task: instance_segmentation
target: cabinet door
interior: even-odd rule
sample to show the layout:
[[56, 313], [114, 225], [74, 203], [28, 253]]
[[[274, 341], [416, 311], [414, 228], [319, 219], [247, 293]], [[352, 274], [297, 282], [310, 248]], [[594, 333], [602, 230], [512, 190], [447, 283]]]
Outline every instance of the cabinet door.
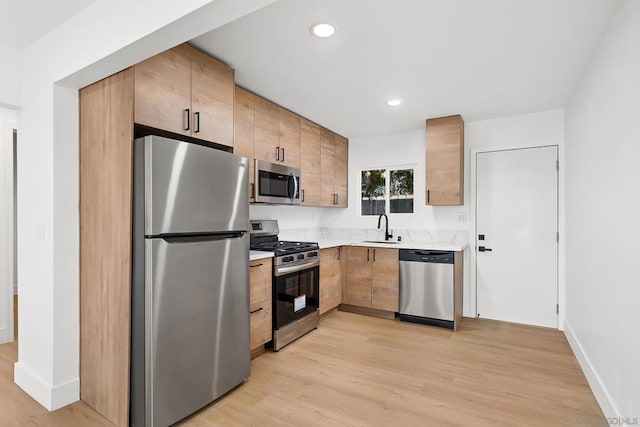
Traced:
[[321, 134], [319, 126], [303, 118], [302, 117], [300, 125], [300, 159], [302, 200], [301, 203], [307, 206], [320, 206], [320, 197], [321, 191], [320, 187], [321, 175]]
[[250, 261], [250, 346], [252, 350], [259, 347], [272, 339], [272, 263], [271, 259]]
[[342, 247], [326, 249], [320, 250], [320, 315], [336, 307], [340, 304], [342, 296], [341, 294], [342, 282], [342, 264], [341, 259], [342, 251]]
[[366, 247], [347, 247], [347, 273], [346, 277], [347, 283], [347, 304], [365, 307], [371, 307], [371, 249]]
[[192, 102], [192, 136], [201, 139], [228, 146], [233, 146], [234, 98], [234, 73], [233, 69], [204, 53], [192, 48], [192, 72], [191, 76]]
[[239, 87], [235, 87], [235, 94], [234, 119], [234, 153], [249, 158], [249, 193], [250, 201], [254, 201], [254, 192], [253, 190], [255, 178], [254, 161], [255, 121], [254, 117], [255, 109], [255, 98], [253, 94]]
[[271, 102], [255, 95], [255, 141], [254, 150], [255, 158], [257, 159], [276, 163], [280, 157], [279, 142], [279, 125], [278, 106]]
[[184, 135], [191, 135], [191, 58], [192, 48], [187, 45], [180, 45], [150, 58], [134, 66], [135, 105], [134, 122], [140, 124]]
[[336, 196], [336, 207], [347, 207], [348, 203], [348, 140], [340, 135], [335, 135], [334, 140], [335, 159], [334, 164], [334, 178], [335, 182], [334, 185]]
[[298, 168], [300, 167], [300, 116], [297, 115], [281, 107], [278, 107], [279, 134], [280, 156], [280, 163], [287, 166]]
[[321, 183], [321, 206], [335, 206], [335, 179], [334, 175], [335, 165], [334, 166], [335, 151], [334, 134], [326, 129], [322, 128], [321, 131]]
[[426, 200], [426, 205], [463, 205], [464, 124], [461, 115], [426, 120], [426, 185], [427, 189]]
[[371, 308], [396, 312], [399, 310], [399, 253], [398, 249], [372, 248], [371, 287], [372, 296], [371, 299]]

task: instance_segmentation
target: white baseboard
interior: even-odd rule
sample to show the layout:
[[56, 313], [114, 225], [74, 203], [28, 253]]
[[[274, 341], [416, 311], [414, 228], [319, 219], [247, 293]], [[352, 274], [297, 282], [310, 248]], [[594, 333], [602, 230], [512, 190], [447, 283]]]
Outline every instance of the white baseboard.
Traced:
[[14, 382], [34, 399], [48, 410], [53, 411], [67, 405], [79, 400], [79, 379], [76, 378], [56, 386], [52, 386], [23, 364], [19, 362], [14, 364]]
[[564, 333], [577, 360], [590, 386], [595, 397], [607, 419], [617, 419], [621, 414], [610, 395], [607, 389], [588, 357], [566, 318], [564, 319]]
[[0, 344], [4, 343], [9, 342], [9, 338], [6, 335], [6, 331], [7, 333], [6, 327], [2, 326], [4, 327], [0, 327]]

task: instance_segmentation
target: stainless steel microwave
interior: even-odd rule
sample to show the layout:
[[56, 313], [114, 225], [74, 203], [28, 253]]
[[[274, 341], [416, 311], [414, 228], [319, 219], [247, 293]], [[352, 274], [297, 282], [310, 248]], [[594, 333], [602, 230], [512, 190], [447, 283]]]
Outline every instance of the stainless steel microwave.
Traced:
[[255, 160], [255, 203], [285, 204], [300, 204], [300, 169], [259, 160]]

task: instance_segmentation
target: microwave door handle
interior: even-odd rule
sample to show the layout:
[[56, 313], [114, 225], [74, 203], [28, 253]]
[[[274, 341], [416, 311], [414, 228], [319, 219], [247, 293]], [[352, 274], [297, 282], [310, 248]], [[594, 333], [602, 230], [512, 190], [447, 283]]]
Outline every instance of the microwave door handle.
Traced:
[[293, 183], [293, 192], [289, 192], [289, 197], [293, 203], [294, 199], [295, 201], [295, 197], [298, 192], [298, 183], [296, 178], [292, 172], [289, 175], [288, 189], [291, 190], [291, 183]]

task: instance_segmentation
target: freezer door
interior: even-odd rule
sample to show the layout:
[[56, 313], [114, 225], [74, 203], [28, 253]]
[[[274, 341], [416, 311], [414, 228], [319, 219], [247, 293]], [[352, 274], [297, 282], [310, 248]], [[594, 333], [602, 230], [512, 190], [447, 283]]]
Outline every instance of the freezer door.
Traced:
[[249, 303], [248, 235], [238, 238], [203, 241], [182, 241], [178, 239], [146, 239], [146, 269], [145, 279], [147, 312], [146, 327], [147, 426], [168, 426], [196, 411], [235, 387], [250, 376]]
[[[208, 147], [155, 136], [149, 136], [135, 141], [145, 146], [143, 155], [145, 203], [145, 235], [152, 236], [168, 233], [200, 233], [204, 232], [248, 229], [248, 162], [246, 158]], [[136, 158], [136, 168], [142, 161]]]

